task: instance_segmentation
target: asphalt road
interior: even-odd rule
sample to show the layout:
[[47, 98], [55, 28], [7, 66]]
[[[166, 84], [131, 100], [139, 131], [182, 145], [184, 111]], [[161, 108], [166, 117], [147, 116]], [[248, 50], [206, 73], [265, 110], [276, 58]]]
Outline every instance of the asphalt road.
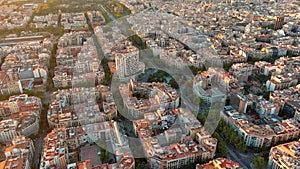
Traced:
[[35, 150], [33, 157], [32, 164], [32, 168], [41, 168], [39, 167], [40, 163], [41, 155], [43, 147], [44, 139], [47, 134], [47, 133], [44, 129], [43, 131], [40, 135], [39, 133], [39, 137], [34, 140], [34, 144]]
[[228, 155], [229, 159], [230, 159], [237, 162], [241, 164], [241, 166], [245, 169], [249, 169], [253, 168], [252, 164], [253, 162], [253, 158], [254, 160], [255, 156], [253, 153], [241, 153], [236, 151], [233, 147], [233, 146], [228, 143], [225, 143], [228, 150]]

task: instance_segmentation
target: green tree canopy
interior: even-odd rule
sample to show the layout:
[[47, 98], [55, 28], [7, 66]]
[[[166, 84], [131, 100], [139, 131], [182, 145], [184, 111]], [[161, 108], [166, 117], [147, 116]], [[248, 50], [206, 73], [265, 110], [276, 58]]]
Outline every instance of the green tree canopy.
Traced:
[[254, 168], [257, 169], [265, 169], [267, 164], [266, 163], [265, 159], [263, 157], [259, 156], [258, 156], [254, 158]]

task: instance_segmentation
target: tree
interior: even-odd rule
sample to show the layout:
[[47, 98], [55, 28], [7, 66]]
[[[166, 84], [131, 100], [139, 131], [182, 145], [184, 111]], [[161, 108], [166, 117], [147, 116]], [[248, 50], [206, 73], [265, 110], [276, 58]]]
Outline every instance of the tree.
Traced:
[[220, 157], [226, 157], [228, 152], [227, 148], [223, 140], [217, 132], [215, 132], [211, 135], [218, 140], [216, 152], [217, 152], [217, 156]]
[[202, 114], [198, 113], [197, 115], [197, 119], [203, 124], [205, 123], [205, 118]]
[[262, 75], [258, 75], [254, 77], [262, 83], [264, 83], [272, 77], [270, 76]]
[[207, 117], [209, 112], [209, 110], [204, 110], [204, 116]]
[[264, 158], [260, 156], [258, 156], [254, 158], [254, 168], [257, 169], [265, 169], [266, 167], [266, 162]]
[[101, 162], [106, 163], [104, 162], [108, 163], [109, 161], [109, 153], [106, 149], [102, 149], [101, 147], [101, 151], [100, 158]]
[[143, 41], [138, 35], [134, 35], [132, 36], [131, 36], [127, 39], [131, 42], [132, 42], [133, 45], [140, 49], [146, 49], [147, 47], [145, 42], [143, 42]]
[[206, 70], [206, 69], [203, 65], [198, 67], [196, 67], [192, 65], [191, 65], [189, 66], [188, 66], [194, 75], [201, 73], [201, 72]]
[[174, 78], [172, 78], [169, 82], [170, 86], [173, 88], [178, 89], [179, 87], [179, 86]]
[[222, 119], [221, 119], [217, 128], [218, 132], [222, 135], [225, 140], [226, 141], [227, 141], [231, 144], [238, 150], [245, 153], [247, 146], [244, 142], [242, 138], [236, 133], [232, 127], [228, 126], [224, 120]]
[[148, 169], [149, 168], [147, 163], [143, 161], [141, 161], [137, 163], [136, 161], [136, 169]]
[[0, 101], [7, 100], [9, 99], [10, 95], [0, 95]]
[[44, 100], [44, 92], [40, 91], [29, 90], [25, 90], [24, 92], [23, 90], [23, 94], [27, 94], [29, 96], [33, 96], [38, 97], [42, 100]]
[[201, 98], [200, 99], [200, 103], [199, 101], [200, 106], [203, 106], [205, 104], [205, 100]]
[[49, 76], [48, 75], [46, 86], [46, 91], [49, 91], [54, 88], [54, 85], [51, 77]]
[[227, 157], [227, 155], [228, 151], [226, 146], [224, 142], [223, 141], [219, 141], [217, 147], [217, 152], [219, 157]]
[[223, 64], [224, 71], [225, 70], [228, 72], [231, 67], [233, 64], [234, 63], [227, 63]]

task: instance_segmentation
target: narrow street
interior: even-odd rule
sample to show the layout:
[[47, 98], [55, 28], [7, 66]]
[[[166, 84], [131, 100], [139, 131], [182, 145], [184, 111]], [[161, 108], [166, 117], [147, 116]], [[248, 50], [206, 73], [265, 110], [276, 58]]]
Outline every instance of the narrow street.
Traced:
[[34, 152], [32, 167], [33, 168], [37, 169], [41, 167], [39, 167], [41, 157], [41, 153], [43, 148], [44, 138], [46, 137], [47, 133], [46, 129], [45, 131], [44, 129], [43, 132], [39, 134], [39, 137], [34, 140], [35, 154]]

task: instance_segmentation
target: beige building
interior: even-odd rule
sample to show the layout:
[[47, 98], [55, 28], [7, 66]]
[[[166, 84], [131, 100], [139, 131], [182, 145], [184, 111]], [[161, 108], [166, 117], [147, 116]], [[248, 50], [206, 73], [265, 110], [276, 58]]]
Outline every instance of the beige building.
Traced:
[[112, 120], [117, 114], [117, 109], [114, 100], [113, 96], [109, 87], [102, 85], [97, 85], [99, 86], [88, 88], [76, 88], [59, 90], [52, 93], [52, 101], [49, 106], [47, 117], [50, 128], [65, 126], [66, 127], [70, 127], [95, 123], [102, 122], [106, 120]]
[[199, 165], [201, 164], [197, 164], [196, 166], [196, 169], [242, 169], [241, 165], [237, 162], [232, 161], [225, 158], [219, 158], [212, 160], [209, 162], [205, 164]]
[[36, 112], [32, 112], [28, 111], [26, 112], [21, 112], [19, 115], [18, 132], [27, 137], [33, 135], [37, 135], [39, 131], [39, 126], [40, 118], [38, 113]]
[[269, 117], [264, 117], [269, 124], [255, 124], [251, 118], [251, 117], [246, 114], [241, 114], [230, 106], [226, 106], [224, 111], [221, 112], [220, 115], [223, 120], [235, 130], [236, 130], [238, 134], [244, 141], [247, 146], [260, 148], [269, 147], [277, 144], [281, 142], [285, 142], [289, 140], [299, 138], [300, 132], [298, 128], [299, 122], [293, 119], [293, 118], [280, 121], [275, 118]]
[[6, 160], [2, 162], [0, 162], [0, 168], [11, 169], [17, 168], [24, 169], [31, 169], [31, 166], [33, 158], [33, 154], [35, 150], [34, 147], [33, 142], [29, 139], [27, 139], [23, 136], [15, 136], [11, 141], [11, 143], [8, 143], [7, 148], [6, 146], [5, 152]]
[[0, 117], [5, 118], [6, 118], [12, 115], [13, 114], [22, 112], [27, 111], [32, 111], [37, 112], [38, 116], [42, 108], [42, 106], [41, 99], [37, 97], [31, 96], [30, 97], [26, 94], [20, 94], [22, 95], [18, 95], [10, 96], [8, 100], [0, 101]]
[[193, 81], [193, 92], [207, 103], [210, 104], [219, 101], [225, 102], [227, 89], [229, 86], [230, 80], [225, 77], [221, 76], [225, 73], [223, 71], [216, 69], [211, 69], [211, 68], [206, 71], [199, 73], [201, 74], [196, 75]]
[[132, 118], [137, 119], [143, 118], [145, 113], [155, 111], [159, 109], [167, 110], [170, 109], [174, 109], [178, 107], [180, 98], [176, 90], [168, 86], [167, 84], [158, 82], [146, 83], [137, 82], [135, 79], [131, 79], [129, 83], [124, 83], [119, 86], [120, 93], [123, 99], [123, 103], [126, 108], [128, 113]]
[[274, 75], [276, 76], [272, 76], [271, 79], [266, 82], [266, 86], [268, 91], [280, 90], [288, 88], [297, 84], [298, 80], [298, 78], [297, 80], [294, 76], [288, 75]]
[[252, 75], [253, 65], [246, 63], [236, 63], [231, 66], [233, 76], [235, 76], [238, 80], [240, 82], [246, 82], [248, 81], [248, 77]]
[[288, 169], [298, 169], [300, 165], [300, 155], [299, 157], [300, 149], [300, 139], [299, 141], [295, 141], [279, 145], [272, 147], [270, 151], [268, 163], [268, 169], [283, 169], [281, 168]]
[[[217, 144], [217, 140], [204, 130], [204, 128], [192, 113], [186, 109], [179, 108], [179, 109], [160, 111], [145, 114], [144, 119], [136, 120], [133, 122], [135, 133], [140, 139], [150, 168], [161, 169], [175, 169], [194, 163], [212, 159], [215, 153]], [[165, 131], [161, 134], [157, 133], [157, 129], [162, 129]], [[176, 122], [172, 120], [177, 116]], [[164, 121], [168, 121], [168, 126]]]
[[18, 94], [23, 93], [22, 86], [20, 81], [17, 77], [11, 76], [10, 76], [8, 72], [4, 70], [0, 71], [0, 94], [3, 95], [7, 95]]

